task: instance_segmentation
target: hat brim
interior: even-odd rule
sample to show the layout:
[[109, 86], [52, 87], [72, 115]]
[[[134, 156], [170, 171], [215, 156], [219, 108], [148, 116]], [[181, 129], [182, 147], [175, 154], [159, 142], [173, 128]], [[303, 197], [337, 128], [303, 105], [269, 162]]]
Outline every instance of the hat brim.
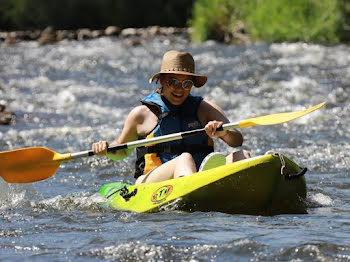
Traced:
[[173, 71], [169, 72], [160, 72], [152, 76], [149, 80], [150, 84], [151, 83], [156, 79], [157, 79], [163, 74], [173, 74], [188, 75], [194, 77], [193, 82], [194, 82], [194, 86], [198, 88], [204, 86], [207, 81], [207, 76], [195, 74], [193, 73], [182, 71]]

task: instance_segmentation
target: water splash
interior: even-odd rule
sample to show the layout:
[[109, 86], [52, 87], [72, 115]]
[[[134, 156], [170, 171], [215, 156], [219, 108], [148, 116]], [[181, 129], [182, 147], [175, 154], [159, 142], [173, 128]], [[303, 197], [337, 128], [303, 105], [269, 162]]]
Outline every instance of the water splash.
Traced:
[[317, 193], [317, 194], [311, 196], [311, 199], [317, 203], [318, 203], [323, 206], [330, 206], [334, 205], [334, 200], [332, 200], [332, 198], [328, 196], [321, 193]]
[[20, 207], [28, 203], [28, 201], [35, 199], [39, 199], [42, 198], [41, 194], [37, 191], [33, 184], [9, 184], [5, 182], [2, 180], [0, 180], [0, 209], [4, 209], [16, 207]]
[[31, 201], [31, 208], [43, 211], [50, 210], [55, 210], [64, 211], [77, 210], [93, 212], [100, 212], [104, 211], [103, 206], [99, 205], [107, 200], [98, 193], [90, 194], [86, 192], [82, 192], [78, 193], [73, 193], [63, 197], [60, 195], [47, 199], [37, 202]]

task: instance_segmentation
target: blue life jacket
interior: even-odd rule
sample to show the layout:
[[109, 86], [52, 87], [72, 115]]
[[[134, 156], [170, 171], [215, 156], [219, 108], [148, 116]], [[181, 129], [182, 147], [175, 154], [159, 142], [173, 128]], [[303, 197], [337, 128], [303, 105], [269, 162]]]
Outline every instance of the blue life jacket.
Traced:
[[[172, 104], [163, 96], [155, 92], [141, 100], [142, 104], [147, 106], [158, 118], [158, 122], [154, 129], [146, 136], [148, 138], [197, 129], [202, 128], [202, 126], [197, 116], [197, 112], [199, 105], [203, 99], [201, 96], [195, 96], [190, 94], [183, 104], [176, 106]], [[137, 160], [135, 166], [135, 178], [147, 173], [156, 167], [180, 155], [181, 153], [186, 152], [191, 153], [198, 169], [203, 159], [210, 153], [214, 151], [214, 147], [213, 140], [204, 134], [159, 144], [152, 146], [136, 148]], [[144, 139], [144, 137], [139, 137], [139, 139]]]

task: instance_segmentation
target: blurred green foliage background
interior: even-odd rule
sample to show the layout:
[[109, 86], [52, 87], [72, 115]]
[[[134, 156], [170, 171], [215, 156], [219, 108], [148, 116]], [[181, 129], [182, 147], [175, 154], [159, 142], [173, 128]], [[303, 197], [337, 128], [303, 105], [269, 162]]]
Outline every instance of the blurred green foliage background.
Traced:
[[42, 29], [49, 25], [57, 29], [76, 29], [81, 28], [100, 29], [113, 25], [123, 28], [132, 27], [145, 27], [153, 25], [181, 27], [191, 26], [193, 28], [192, 39], [197, 42], [201, 42], [207, 39], [213, 39], [225, 42], [229, 42], [233, 39], [246, 34], [253, 41], [280, 42], [284, 41], [291, 42], [297, 41], [327, 43], [350, 42], [350, 0], [180, 0], [174, 1], [168, 0], [51, 0], [0, 0], [0, 31]]
[[5, 30], [13, 30], [18, 29], [22, 30], [35, 29], [41, 29], [47, 26], [52, 26], [58, 29], [74, 29], [81, 28], [100, 29], [110, 25], [114, 25], [121, 28], [132, 27], [143, 27], [149, 25], [171, 26], [184, 27], [188, 18], [191, 16], [191, 10], [194, 0], [179, 0], [175, 1], [169, 0], [68, 0], [0, 0], [0, 29]]
[[192, 38], [198, 42], [200, 42], [208, 38], [226, 38], [230, 39], [230, 35], [242, 31], [251, 36], [253, 40], [257, 41], [276, 42], [293, 42], [297, 41], [327, 43], [350, 42], [350, 0], [251, 0], [247, 1], [241, 0], [199, 0], [194, 3], [193, 12], [193, 17], [190, 21], [190, 25], [194, 28]]

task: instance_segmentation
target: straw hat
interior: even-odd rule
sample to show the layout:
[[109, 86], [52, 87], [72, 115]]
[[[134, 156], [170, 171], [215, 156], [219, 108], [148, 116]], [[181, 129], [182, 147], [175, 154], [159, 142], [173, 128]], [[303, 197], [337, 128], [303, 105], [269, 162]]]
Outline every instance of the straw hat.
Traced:
[[203, 75], [195, 74], [195, 63], [193, 58], [191, 54], [187, 52], [181, 52], [172, 50], [165, 53], [163, 57], [161, 67], [161, 71], [150, 78], [150, 83], [152, 83], [155, 79], [159, 78], [161, 74], [171, 74], [169, 73], [175, 74], [188, 75], [193, 76], [194, 87], [201, 87], [207, 82], [207, 77]]

